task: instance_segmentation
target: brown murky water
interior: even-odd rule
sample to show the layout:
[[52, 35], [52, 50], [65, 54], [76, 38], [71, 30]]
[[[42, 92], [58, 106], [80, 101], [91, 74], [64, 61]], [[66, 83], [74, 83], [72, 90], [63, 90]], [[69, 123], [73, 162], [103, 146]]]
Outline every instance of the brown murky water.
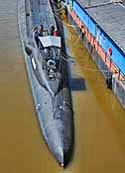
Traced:
[[67, 30], [74, 36], [68, 40], [70, 49], [75, 58], [75, 62], [73, 66], [73, 72], [75, 77], [79, 78], [85, 86], [82, 90], [72, 91], [74, 108], [75, 132], [75, 148], [73, 160], [66, 170], [63, 171], [58, 165], [53, 157], [48, 150], [42, 137], [41, 133], [35, 112], [30, 86], [28, 80], [23, 56], [19, 39], [17, 20], [17, 0], [0, 0], [0, 172], [5, 173], [37, 173], [41, 172], [46, 173], [101, 173], [115, 173], [119, 172], [121, 173], [125, 172], [125, 113], [118, 102], [114, 95], [106, 88], [104, 79], [100, 73], [95, 70], [98, 70], [85, 50], [81, 41], [77, 40], [77, 36], [70, 26]]

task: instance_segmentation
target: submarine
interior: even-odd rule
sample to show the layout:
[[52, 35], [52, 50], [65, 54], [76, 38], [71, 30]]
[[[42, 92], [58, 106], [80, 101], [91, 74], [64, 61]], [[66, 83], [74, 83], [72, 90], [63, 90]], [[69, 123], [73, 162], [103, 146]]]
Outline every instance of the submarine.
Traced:
[[[62, 42], [62, 36], [54, 36], [50, 35], [48, 30], [49, 26], [52, 25], [56, 28], [58, 27], [58, 22], [54, 15], [54, 12], [52, 6], [54, 1], [46, 0], [18, 0], [18, 21], [21, 40], [23, 49], [25, 56], [25, 60], [28, 73], [29, 79], [31, 86], [36, 110], [41, 130], [46, 143], [47, 143], [49, 149], [55, 157], [57, 161], [61, 167], [66, 167], [71, 159], [72, 151], [73, 150], [74, 132], [73, 113], [71, 92], [69, 86], [68, 63], [67, 59], [64, 57], [65, 51]], [[39, 48], [34, 38], [32, 29], [34, 26], [38, 26], [42, 23], [43, 26], [48, 32], [46, 32], [41, 36], [38, 37], [41, 44], [43, 48]], [[58, 31], [61, 32], [61, 30]]]

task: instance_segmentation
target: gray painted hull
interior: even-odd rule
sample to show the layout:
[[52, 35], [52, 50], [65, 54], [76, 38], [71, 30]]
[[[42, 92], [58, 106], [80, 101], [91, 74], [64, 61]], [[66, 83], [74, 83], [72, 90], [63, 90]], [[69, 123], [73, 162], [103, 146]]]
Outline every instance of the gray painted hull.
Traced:
[[[26, 55], [24, 50], [25, 57], [26, 66], [28, 71], [29, 79], [31, 84], [33, 96], [39, 121], [42, 132], [48, 146], [57, 160], [61, 165], [67, 165], [70, 159], [71, 159], [71, 155], [73, 146], [74, 134], [73, 129], [74, 131], [73, 124], [73, 115], [71, 97], [70, 91], [68, 85], [68, 75], [67, 64], [65, 67], [64, 71], [66, 72], [62, 75], [64, 75], [64, 79], [61, 88], [55, 97], [51, 97], [50, 93], [40, 84], [34, 72], [32, 64], [31, 57]], [[32, 28], [37, 22], [39, 25], [41, 21], [38, 19], [42, 18], [43, 20], [42, 24], [46, 27], [51, 23], [55, 25], [55, 20], [51, 10], [52, 10], [48, 0], [39, 0], [37, 3], [37, 0], [30, 0], [32, 1], [24, 0], [19, 0], [18, 5], [18, 20], [20, 33], [23, 49], [25, 48], [24, 47], [25, 42], [32, 42], [32, 36], [31, 30], [32, 32]], [[43, 12], [43, 9], [48, 10], [48, 15], [45, 10], [44, 14], [46, 16], [41, 16]], [[38, 4], [41, 3], [41, 5]]]

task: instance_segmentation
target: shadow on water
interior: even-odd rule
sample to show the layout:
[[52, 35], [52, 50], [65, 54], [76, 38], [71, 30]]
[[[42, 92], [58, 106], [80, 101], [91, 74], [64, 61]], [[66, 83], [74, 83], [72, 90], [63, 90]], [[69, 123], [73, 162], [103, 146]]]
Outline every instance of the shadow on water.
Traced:
[[69, 150], [66, 154], [66, 156], [64, 153], [65, 160], [65, 164], [64, 169], [68, 168], [72, 162], [74, 158], [75, 148], [75, 129], [74, 118], [73, 116], [72, 123], [72, 142]]
[[87, 90], [85, 80], [84, 78], [79, 77], [77, 78], [70, 78], [69, 85], [70, 85], [70, 89], [73, 91], [83, 91]]
[[86, 91], [87, 90], [86, 83], [84, 78], [78, 75], [74, 74], [73, 70], [74, 68], [75, 61], [71, 58], [70, 59], [68, 62], [68, 67], [69, 81], [69, 87], [71, 91]]

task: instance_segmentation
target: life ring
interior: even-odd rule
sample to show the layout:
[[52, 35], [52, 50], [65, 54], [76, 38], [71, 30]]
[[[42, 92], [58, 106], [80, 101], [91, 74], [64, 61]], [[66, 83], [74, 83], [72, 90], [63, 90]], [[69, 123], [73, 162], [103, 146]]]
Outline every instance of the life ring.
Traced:
[[113, 52], [111, 47], [110, 49], [109, 47], [108, 52], [110, 56], [111, 56]]
[[54, 60], [50, 59], [49, 61], [48, 59], [47, 66], [56, 66], [56, 62]]

